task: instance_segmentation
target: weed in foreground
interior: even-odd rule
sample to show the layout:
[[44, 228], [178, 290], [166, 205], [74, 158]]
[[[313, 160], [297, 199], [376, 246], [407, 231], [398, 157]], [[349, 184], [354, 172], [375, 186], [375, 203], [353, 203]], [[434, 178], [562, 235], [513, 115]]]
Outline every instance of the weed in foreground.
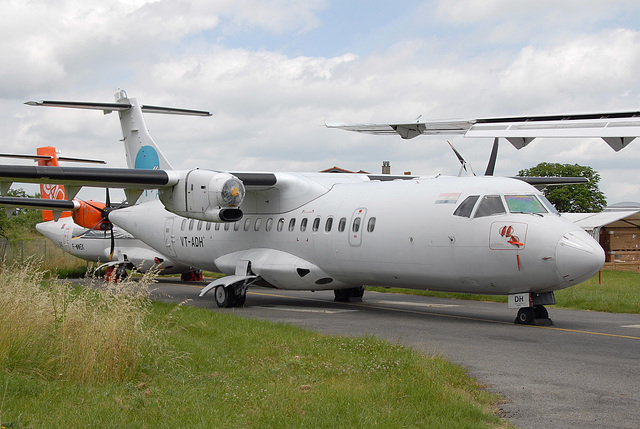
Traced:
[[39, 269], [33, 261], [1, 268], [0, 273], [0, 333], [0, 370], [18, 371], [38, 376], [44, 379], [64, 379], [81, 382], [120, 382], [133, 379], [139, 374], [142, 368], [153, 365], [151, 361], [165, 346], [162, 337], [154, 327], [145, 323], [149, 313], [148, 285], [153, 282], [154, 274], [146, 275], [136, 281], [100, 284], [94, 278], [92, 288], [81, 287], [54, 279], [45, 281], [46, 272]]

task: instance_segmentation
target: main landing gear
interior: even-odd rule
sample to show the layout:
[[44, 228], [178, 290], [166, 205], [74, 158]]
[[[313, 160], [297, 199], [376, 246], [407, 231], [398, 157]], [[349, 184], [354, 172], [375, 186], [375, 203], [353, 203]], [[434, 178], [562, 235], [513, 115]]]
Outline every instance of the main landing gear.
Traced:
[[246, 299], [247, 285], [239, 285], [235, 286], [231, 285], [229, 286], [219, 285], [215, 287], [214, 292], [215, 301], [218, 307], [242, 307], [245, 303]]
[[359, 287], [350, 288], [344, 289], [340, 289], [334, 290], [335, 299], [334, 300], [338, 302], [362, 302], [362, 298], [364, 293], [364, 285]]
[[196, 269], [181, 274], [181, 280], [184, 281], [203, 281], [203, 275], [202, 270]]
[[128, 276], [127, 270], [128, 266], [123, 263], [123, 264], [109, 266], [105, 269], [104, 280], [108, 282], [112, 282], [116, 283], [125, 280]]

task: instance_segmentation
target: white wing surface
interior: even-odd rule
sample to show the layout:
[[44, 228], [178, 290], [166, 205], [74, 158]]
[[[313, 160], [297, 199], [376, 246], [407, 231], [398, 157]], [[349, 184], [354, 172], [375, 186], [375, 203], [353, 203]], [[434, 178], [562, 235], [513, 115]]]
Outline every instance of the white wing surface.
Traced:
[[516, 149], [521, 149], [536, 138], [601, 138], [615, 150], [619, 151], [640, 135], [640, 111], [584, 114], [510, 117], [483, 118], [477, 119], [420, 121], [401, 123], [356, 124], [336, 123], [325, 123], [326, 127], [379, 135], [398, 134], [404, 139], [410, 139], [422, 135], [460, 134], [472, 138], [506, 138]]

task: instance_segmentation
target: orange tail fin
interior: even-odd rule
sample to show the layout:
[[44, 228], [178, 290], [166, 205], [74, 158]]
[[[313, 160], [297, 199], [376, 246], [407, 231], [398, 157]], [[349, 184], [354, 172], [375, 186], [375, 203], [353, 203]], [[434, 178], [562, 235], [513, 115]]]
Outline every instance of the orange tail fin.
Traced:
[[[67, 196], [64, 186], [62, 185], [40, 184], [41, 198], [45, 199], [66, 200]], [[37, 148], [37, 154], [41, 156], [46, 156], [51, 157], [48, 159], [38, 159], [38, 165], [43, 166], [59, 166], [58, 158], [55, 147], [48, 146]], [[54, 216], [52, 210], [42, 210], [43, 221], [47, 221], [54, 220]], [[60, 217], [71, 217], [71, 212], [65, 210]]]

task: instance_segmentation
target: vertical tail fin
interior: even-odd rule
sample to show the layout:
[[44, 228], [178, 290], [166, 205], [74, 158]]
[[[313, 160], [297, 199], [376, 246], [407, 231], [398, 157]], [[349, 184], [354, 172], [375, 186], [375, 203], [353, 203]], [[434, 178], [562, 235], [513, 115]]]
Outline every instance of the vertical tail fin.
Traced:
[[[40, 185], [41, 198], [45, 199], [62, 200], [67, 200], [67, 196], [66, 191], [63, 185], [41, 184]], [[37, 155], [48, 157], [50, 158], [41, 158], [37, 160], [39, 166], [59, 166], [58, 157], [55, 147], [48, 146], [46, 147], [41, 147], [37, 148]], [[57, 218], [51, 210], [42, 210], [43, 221], [50, 221]], [[72, 215], [70, 211], [64, 211], [60, 217], [69, 217]]]
[[[205, 111], [145, 105], [140, 105], [135, 98], [129, 98], [124, 90], [119, 90], [115, 95], [115, 103], [54, 101], [29, 101], [24, 104], [35, 106], [60, 107], [86, 109], [101, 110], [106, 114], [115, 111], [119, 113], [127, 164], [129, 168], [146, 169], [158, 169], [169, 170], [173, 169], [153, 140], [149, 133], [142, 112], [153, 113], [186, 115], [197, 116], [211, 116], [211, 112]], [[139, 202], [157, 198], [157, 191], [145, 191], [140, 198], [132, 193], [127, 197], [131, 197], [129, 202], [134, 203], [131, 199], [135, 199]]]
[[119, 114], [128, 168], [147, 169], [158, 169], [169, 170], [173, 169], [154, 141], [149, 132], [142, 113], [145, 106], [141, 106], [135, 98], [128, 98], [125, 90], [121, 90], [115, 93], [116, 103], [122, 104], [130, 107], [118, 111]]

